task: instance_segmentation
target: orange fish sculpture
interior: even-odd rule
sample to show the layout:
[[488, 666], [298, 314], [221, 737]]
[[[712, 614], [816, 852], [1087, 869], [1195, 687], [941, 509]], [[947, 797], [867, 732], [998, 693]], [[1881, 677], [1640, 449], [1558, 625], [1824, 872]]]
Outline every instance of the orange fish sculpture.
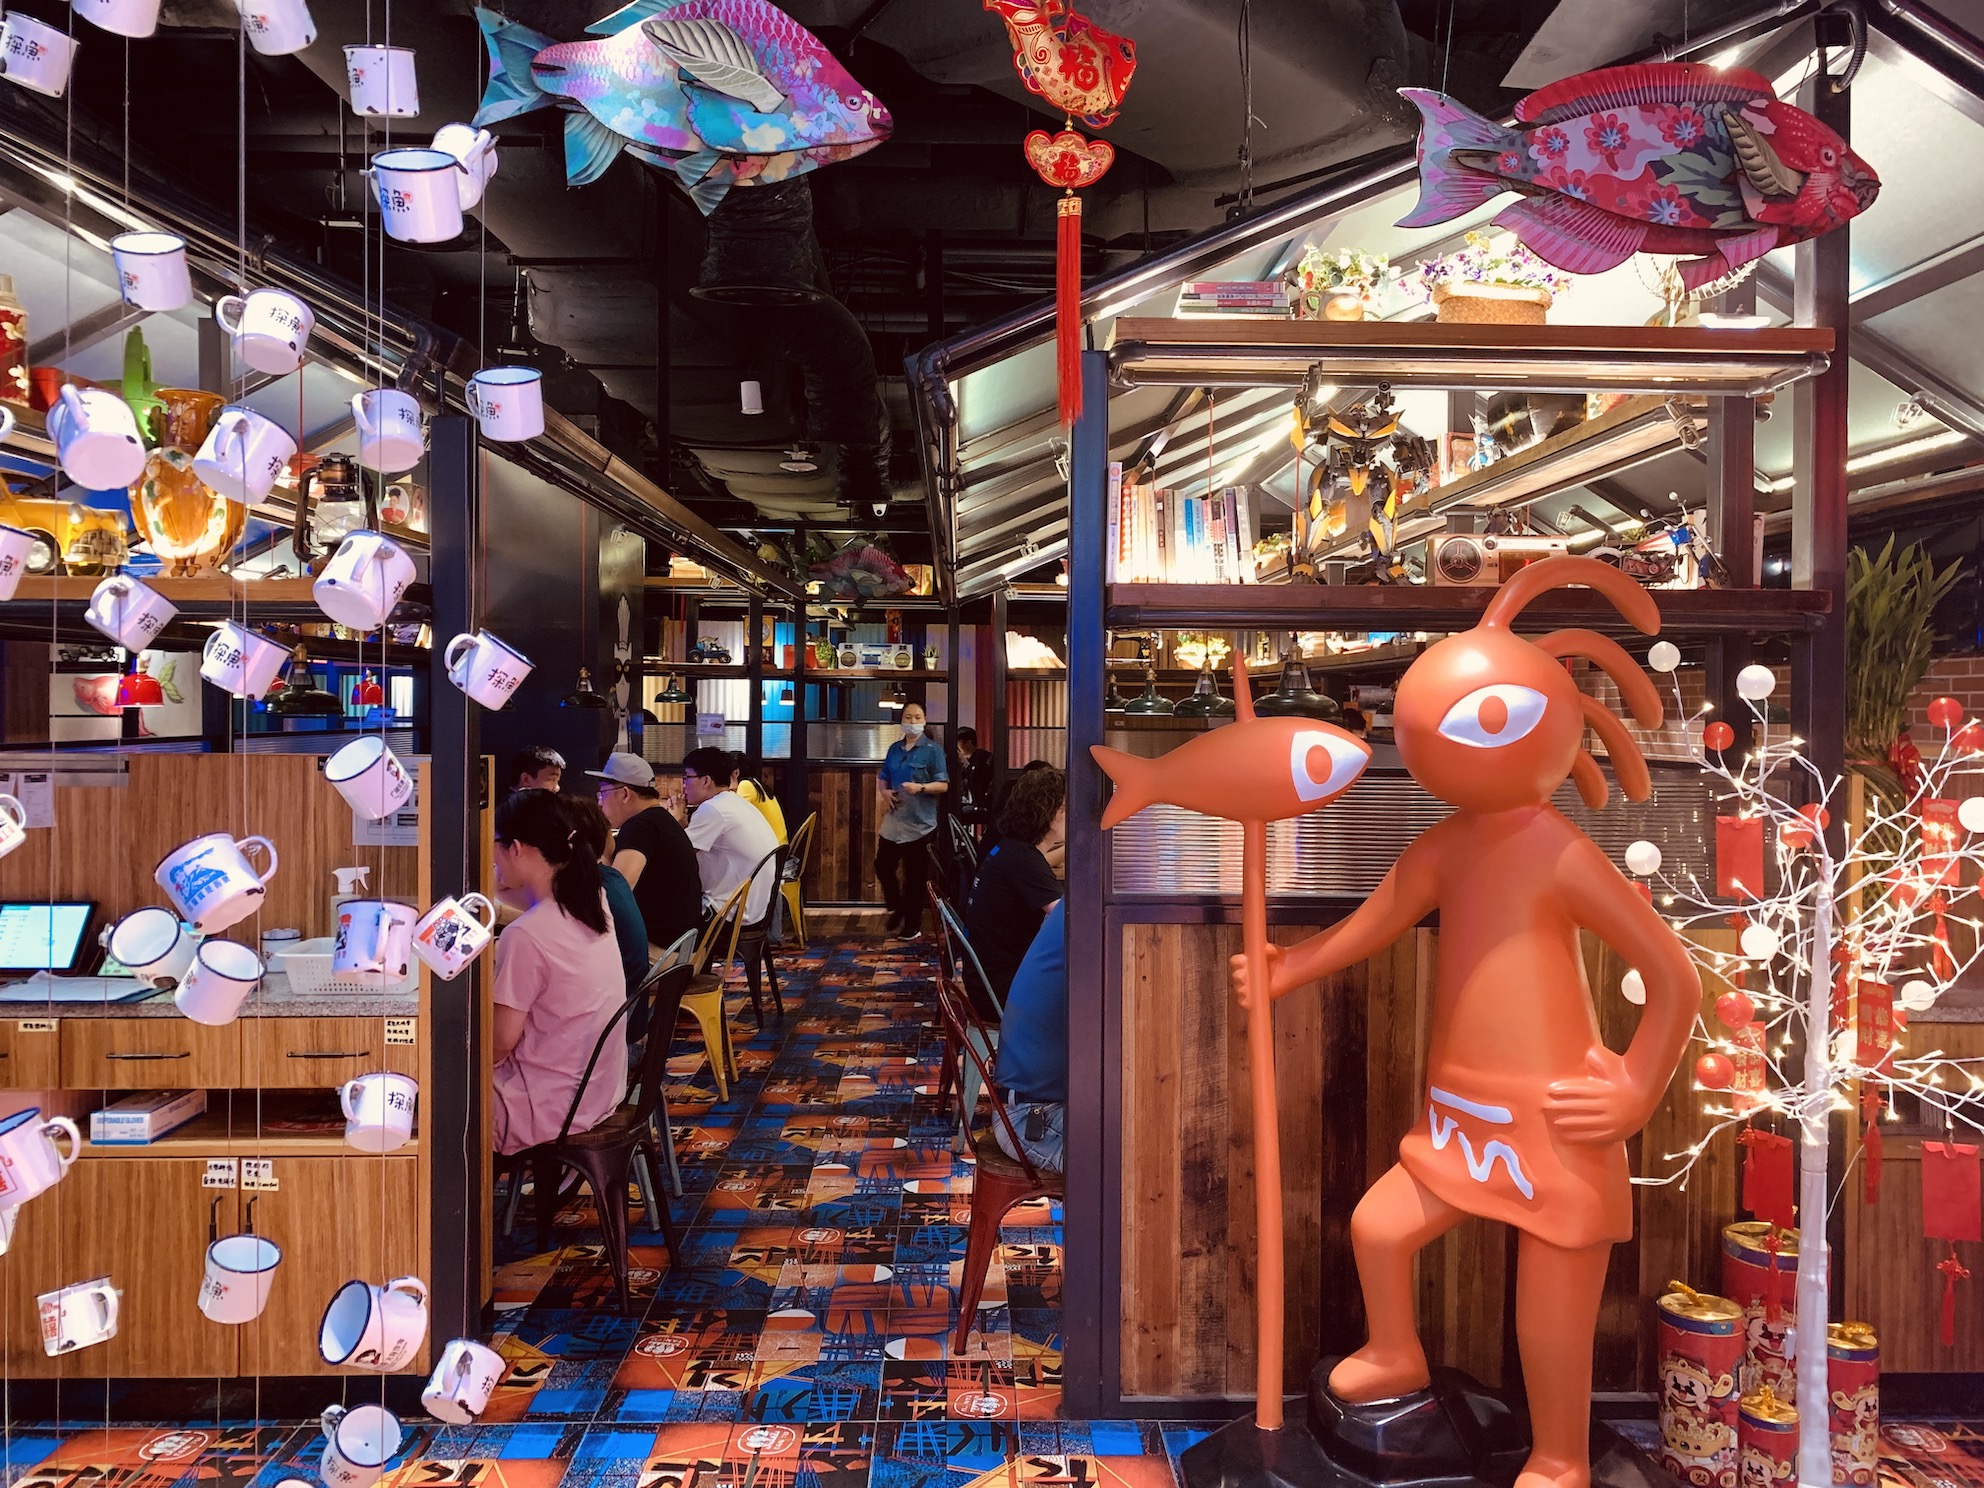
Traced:
[[[1108, 830], [1148, 806], [1160, 802], [1243, 824], [1243, 941], [1247, 960], [1261, 976], [1267, 967], [1266, 894], [1266, 825], [1306, 814], [1337, 798], [1360, 778], [1371, 759], [1369, 745], [1340, 728], [1314, 720], [1256, 716], [1245, 662], [1237, 658], [1233, 667], [1237, 722], [1213, 730], [1157, 758], [1140, 757], [1098, 745], [1090, 751], [1115, 788], [1100, 825]], [[1248, 1056], [1254, 1132], [1257, 1221], [1257, 1422], [1262, 1430], [1279, 1430], [1283, 1424], [1284, 1282], [1280, 1167], [1271, 1010], [1248, 1016]]]

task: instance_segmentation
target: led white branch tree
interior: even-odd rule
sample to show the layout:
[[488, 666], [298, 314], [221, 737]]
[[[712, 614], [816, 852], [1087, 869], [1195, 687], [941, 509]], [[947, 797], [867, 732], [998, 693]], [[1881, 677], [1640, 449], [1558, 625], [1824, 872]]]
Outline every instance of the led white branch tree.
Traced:
[[[1803, 1218], [1795, 1290], [1799, 1481], [1813, 1488], [1832, 1483], [1827, 1400], [1828, 1253], [1825, 1218], [1831, 1200], [1827, 1130], [1833, 1112], [1852, 1109], [1844, 1090], [1865, 1081], [1884, 1089], [1890, 1111], [1895, 1093], [1911, 1094], [1931, 1118], [1984, 1131], [1984, 1060], [1951, 1058], [1939, 1049], [1907, 1054], [1863, 1049], [1856, 1027], [1835, 1028], [1833, 987], [1837, 953], [1852, 983], [1901, 984], [1894, 1006], [1904, 1013], [1927, 1010], [1984, 955], [1978, 918], [1962, 919], [1972, 932], [1967, 950], [1957, 953], [1945, 932], [1949, 914], [1937, 897], [1968, 894], [1984, 872], [1984, 795], [1960, 800], [1952, 823], [1941, 808], [1959, 769], [1984, 767], [1984, 726], [1964, 720], [1956, 703], [1942, 698], [1931, 713], [1945, 735], [1937, 754], [1898, 805], [1868, 791], [1863, 822], [1849, 825], [1836, 855], [1822, 827], [1844, 812], [1844, 780], [1826, 778], [1803, 754], [1800, 739], [1758, 743], [1733, 770], [1717, 745], [1731, 742], [1726, 724], [1708, 723], [1695, 759], [1724, 789], [1723, 813], [1768, 826], [1775, 859], [1774, 886], [1742, 884], [1735, 904], [1692, 874], [1663, 875], [1654, 843], [1635, 843], [1626, 854], [1628, 869], [1659, 884], [1658, 900], [1703, 970], [1723, 979], [1740, 970], [1748, 985], [1717, 1000], [1719, 1032], [1701, 1020], [1696, 1033], [1705, 1050], [1694, 1068], [1695, 1087], [1716, 1097], [1737, 1083], [1737, 1058], [1763, 1071], [1726, 1104], [1707, 1104], [1710, 1127], [1688, 1149], [1667, 1155], [1671, 1170], [1640, 1182], [1665, 1183], [1682, 1179], [1718, 1134], [1773, 1112], [1798, 1127], [1798, 1209]], [[1767, 667], [1751, 666], [1736, 683], [1760, 726], [1776, 679]], [[1744, 916], [1737, 955], [1709, 949], [1698, 932], [1725, 926], [1733, 908]], [[1672, 644], [1656, 643], [1648, 664], [1671, 675], [1680, 658]], [[1637, 975], [1627, 973], [1625, 995], [1635, 997]]]

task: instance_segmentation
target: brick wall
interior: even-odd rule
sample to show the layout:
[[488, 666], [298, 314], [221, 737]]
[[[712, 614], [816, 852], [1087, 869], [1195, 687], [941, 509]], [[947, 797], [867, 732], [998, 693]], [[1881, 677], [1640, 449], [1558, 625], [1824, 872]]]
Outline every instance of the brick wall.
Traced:
[[1952, 696], [1965, 706], [1966, 717], [1984, 717], [1984, 656], [1935, 657], [1923, 682], [1910, 699], [1911, 732], [1919, 748], [1928, 753], [1931, 742], [1940, 743], [1943, 730], [1930, 727], [1925, 712], [1931, 700], [1944, 695]]

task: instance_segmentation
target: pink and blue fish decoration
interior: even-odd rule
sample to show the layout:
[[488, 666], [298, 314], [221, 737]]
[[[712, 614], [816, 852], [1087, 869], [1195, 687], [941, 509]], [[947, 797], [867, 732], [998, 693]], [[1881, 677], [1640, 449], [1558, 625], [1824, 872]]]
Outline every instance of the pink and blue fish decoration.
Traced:
[[550, 105], [564, 109], [567, 183], [582, 186], [598, 179], [622, 150], [673, 174], [707, 216], [733, 187], [780, 181], [863, 153], [889, 138], [894, 122], [882, 102], [858, 83], [812, 34], [766, 0], [636, 0], [586, 29], [598, 39], [563, 43], [480, 7], [475, 11], [490, 58], [490, 79], [474, 123], [479, 127]]

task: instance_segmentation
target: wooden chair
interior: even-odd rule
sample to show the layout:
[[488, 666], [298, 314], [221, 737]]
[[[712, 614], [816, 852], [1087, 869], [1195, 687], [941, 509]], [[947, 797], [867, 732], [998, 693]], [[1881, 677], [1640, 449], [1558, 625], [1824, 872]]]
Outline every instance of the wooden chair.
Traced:
[[[986, 1055], [987, 1033], [962, 986], [953, 978], [939, 978], [938, 1006], [950, 1039], [963, 1054], [992, 1102], [992, 1126], [970, 1135], [975, 1164], [966, 1255], [962, 1269], [958, 1317], [950, 1350], [955, 1357], [964, 1355], [1005, 1214], [1018, 1204], [1040, 1196], [1062, 1197], [1063, 1175], [1042, 1168], [1029, 1159], [1012, 1157], [997, 1143], [993, 1130], [1003, 1130], [1015, 1150], [1024, 1152], [1016, 1127], [993, 1078], [991, 1064]], [[964, 1103], [962, 1078], [958, 1082], [960, 1116], [969, 1131], [977, 1109]]]
[[809, 866], [818, 813], [808, 817], [790, 838], [787, 855], [781, 866], [779, 890], [784, 913], [778, 927], [778, 937], [783, 940], [788, 930], [802, 947], [809, 942], [803, 897], [803, 876]]
[[[962, 989], [966, 965], [977, 967], [977, 962], [950, 903], [932, 887], [926, 889], [939, 930], [940, 977]], [[982, 1082], [976, 1066], [965, 1057], [961, 1046], [954, 1041], [949, 1023], [944, 1023], [944, 1062], [940, 1074], [938, 1097], [942, 1101], [955, 1078], [960, 1084], [960, 1093], [966, 1113], [976, 1113]], [[974, 1015], [984, 1061], [989, 1064], [996, 1055], [998, 1030], [987, 1026]], [[970, 1114], [960, 1124], [956, 1147], [961, 1151], [970, 1141]]]
[[727, 948], [720, 965], [727, 967], [735, 952], [745, 900], [751, 882], [747, 879], [704, 926], [689, 962], [693, 981], [681, 1001], [681, 1010], [696, 1019], [702, 1031], [721, 1103], [727, 1101], [729, 1079], [735, 1077], [737, 1070], [723, 1003], [723, 975], [706, 972], [719, 941], [728, 933]]
[[[593, 1128], [575, 1134], [571, 1128], [591, 1076], [609, 1042], [624, 1048], [623, 1021], [638, 1004], [650, 1007], [650, 1030], [672, 1029], [692, 976], [686, 965], [652, 971], [615, 1014], [597, 1040], [556, 1139], [509, 1156], [514, 1198], [526, 1164], [533, 1172], [539, 1249], [546, 1249], [558, 1207], [559, 1177], [566, 1168], [576, 1171], [593, 1192], [622, 1314], [628, 1314], [627, 1186], [637, 1157], [649, 1155], [656, 1140], [654, 1123], [665, 1078], [670, 1039], [650, 1036], [643, 1061], [637, 1095]], [[654, 1204], [648, 1218], [662, 1230], [673, 1264], [683, 1264], [679, 1236], [666, 1204]]]

